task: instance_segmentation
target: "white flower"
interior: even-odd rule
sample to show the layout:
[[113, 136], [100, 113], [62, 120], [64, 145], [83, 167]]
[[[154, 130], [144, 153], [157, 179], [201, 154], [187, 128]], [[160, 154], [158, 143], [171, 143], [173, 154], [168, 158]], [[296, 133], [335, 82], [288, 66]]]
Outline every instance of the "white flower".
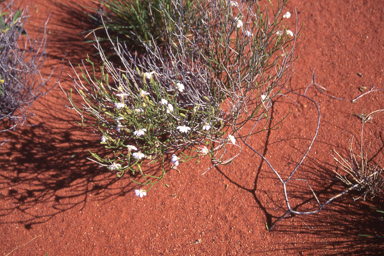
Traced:
[[206, 122], [202, 128], [202, 129], [206, 131], [210, 130], [211, 126], [207, 123]]
[[293, 36], [293, 32], [291, 30], [287, 30], [287, 34], [292, 37]]
[[116, 94], [116, 96], [123, 97], [129, 96], [129, 94], [125, 93], [118, 93], [120, 94]]
[[115, 104], [115, 108], [120, 109], [120, 108], [124, 108], [125, 106], [125, 104], [123, 103], [115, 103], [114, 106]]
[[103, 135], [101, 138], [101, 142], [104, 143], [106, 142], [107, 138]]
[[204, 155], [208, 154], [209, 152], [208, 148], [205, 146], [204, 147], [200, 149], [200, 152]]
[[278, 31], [277, 30], [276, 35], [279, 36], [283, 35], [283, 32], [282, 31]]
[[261, 97], [262, 101], [265, 101], [267, 98], [268, 100], [268, 98], [267, 94], [262, 94]]
[[128, 145], [127, 147], [128, 151], [133, 151], [131, 150], [137, 151], [137, 148], [136, 147], [132, 145]]
[[285, 13], [283, 16], [283, 18], [287, 18], [287, 19], [291, 17], [291, 13], [289, 12]]
[[178, 157], [174, 154], [173, 153], [171, 160], [172, 164], [175, 164], [173, 165], [178, 166], [179, 164], [179, 160], [178, 162], [179, 158], [180, 157]]
[[137, 113], [145, 112], [142, 110], [144, 109], [135, 109], [134, 111]]
[[185, 88], [183, 84], [181, 83], [177, 83], [176, 85], [177, 89], [181, 92], [183, 92]]
[[121, 167], [121, 165], [116, 163], [115, 161], [113, 164], [112, 164], [108, 167], [111, 171], [120, 169]]
[[185, 133], [187, 133], [190, 129], [191, 131], [191, 128], [186, 126], [178, 126], [177, 128], [180, 132]]
[[143, 135], [144, 135], [147, 130], [145, 129], [140, 129], [136, 131], [133, 133], [133, 134], [139, 137]]
[[240, 19], [236, 18], [235, 19], [237, 28], [239, 28], [243, 26], [243, 23]]
[[251, 37], [254, 35], [249, 31], [245, 31], [244, 34], [246, 37]]
[[143, 74], [144, 78], [149, 79], [151, 79], [153, 75], [155, 72], [147, 72]]
[[145, 96], [149, 95], [149, 93], [141, 89], [140, 90], [140, 95], [141, 97], [145, 97]]
[[170, 104], [168, 104], [167, 109], [166, 113], [167, 112], [168, 113], [173, 112], [173, 106]]
[[167, 105], [168, 103], [169, 102], [165, 99], [161, 99], [160, 104], [163, 105]]
[[121, 124], [118, 120], [117, 123], [117, 127], [116, 128], [119, 133], [121, 130], [122, 125]]
[[236, 141], [234, 136], [233, 135], [229, 135], [228, 138], [228, 139], [232, 144], [236, 144]]
[[145, 157], [145, 156], [142, 152], [138, 151], [140, 152], [136, 152], [131, 155], [134, 157], [134, 158], [139, 160]]
[[230, 1], [230, 6], [233, 7], [237, 7], [240, 5], [238, 3], [234, 1]]
[[140, 190], [135, 190], [135, 195], [142, 198], [142, 197], [147, 195], [146, 191], [142, 189], [138, 189]]

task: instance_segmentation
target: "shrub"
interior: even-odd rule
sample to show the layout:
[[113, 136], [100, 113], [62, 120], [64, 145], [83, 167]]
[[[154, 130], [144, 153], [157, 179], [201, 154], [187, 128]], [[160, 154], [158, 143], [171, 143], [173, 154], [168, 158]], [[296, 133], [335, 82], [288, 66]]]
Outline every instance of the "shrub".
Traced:
[[[120, 40], [120, 42], [124, 42], [128, 45], [133, 45], [137, 47], [143, 47], [141, 41], [146, 42], [148, 45], [153, 39], [159, 44], [166, 40], [165, 29], [165, 20], [164, 13], [168, 13], [177, 18], [178, 13], [176, 12], [171, 0], [138, 0], [134, 1], [130, 0], [99, 0], [100, 8], [92, 14], [88, 14], [93, 24], [97, 27], [91, 31], [96, 31], [100, 41], [109, 41], [104, 29], [108, 30], [109, 34], [113, 41]], [[192, 1], [185, 1], [185, 3], [189, 9], [192, 9]], [[88, 30], [86, 33], [90, 34]]]
[[44, 34], [33, 39], [31, 39], [24, 28], [28, 15], [28, 6], [24, 9], [19, 9], [15, 7], [15, 1], [11, 0], [4, 3], [0, 8], [0, 79], [0, 119], [4, 126], [1, 132], [11, 129], [23, 124], [32, 114], [30, 108], [34, 101], [48, 92], [48, 78], [43, 78], [40, 72], [40, 69], [44, 62], [46, 57], [47, 37], [44, 29]]
[[367, 194], [374, 198], [378, 194], [383, 192], [384, 184], [384, 178], [382, 175], [383, 168], [380, 168], [378, 164], [374, 164], [369, 160], [367, 152], [364, 149], [364, 142], [363, 138], [364, 132], [364, 123], [371, 119], [374, 114], [384, 111], [384, 110], [378, 110], [366, 115], [361, 116], [362, 121], [362, 125], [361, 142], [358, 155], [354, 153], [353, 148], [353, 140], [351, 141], [350, 152], [350, 158], [345, 158], [341, 156], [338, 152], [334, 150], [336, 156], [332, 156], [335, 160], [341, 167], [341, 173], [334, 170], [336, 177], [349, 187], [353, 187], [357, 190], [361, 192], [361, 196], [359, 196], [356, 200], [363, 196], [365, 202]]
[[[188, 10], [182, 1], [171, 1], [175, 9], [180, 15], [176, 21], [166, 8], [162, 8], [166, 33], [166, 44], [160, 49], [154, 39], [150, 45], [139, 39], [148, 54], [139, 57], [125, 50], [119, 42], [115, 42], [110, 38], [113, 48], [123, 67], [117, 68], [107, 59], [98, 39], [95, 44], [103, 63], [99, 74], [88, 57], [88, 68], [84, 61], [80, 67], [82, 73], [74, 78], [74, 88], [82, 98], [82, 107], [78, 106], [72, 96], [72, 90], [66, 93], [73, 107], [81, 117], [82, 125], [91, 127], [101, 135], [101, 142], [111, 154], [101, 156], [92, 152], [93, 161], [114, 171], [120, 176], [127, 172], [133, 175], [141, 174], [142, 178], [135, 181], [143, 185], [152, 185], [163, 178], [167, 168], [178, 166], [180, 161], [184, 161], [204, 155], [210, 156], [214, 166], [228, 163], [241, 153], [241, 146], [236, 140], [245, 124], [250, 120], [263, 125], [256, 130], [252, 129], [251, 134], [256, 134], [267, 129], [265, 125], [269, 119], [273, 99], [289, 77], [295, 37], [286, 27], [281, 14], [286, 1], [279, 4], [275, 13], [270, 17], [267, 9], [263, 15], [257, 3], [240, 4], [226, 1], [195, 1], [194, 9], [198, 14], [193, 24], [185, 14]], [[162, 167], [162, 175], [156, 176], [148, 173], [141, 167], [144, 163], [159, 162]], [[240, 150], [236, 155], [226, 154], [228, 146], [237, 146]], [[93, 72], [87, 72], [90, 64]], [[170, 32], [169, 27], [175, 28]]]

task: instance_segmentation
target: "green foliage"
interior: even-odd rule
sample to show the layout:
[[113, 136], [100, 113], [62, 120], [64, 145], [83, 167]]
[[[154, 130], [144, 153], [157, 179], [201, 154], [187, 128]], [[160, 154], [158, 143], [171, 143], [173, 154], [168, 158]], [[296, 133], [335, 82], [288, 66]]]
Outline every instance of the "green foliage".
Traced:
[[[289, 36], [281, 15], [282, 10], [286, 2], [279, 2], [278, 11], [272, 16], [264, 15], [257, 3], [250, 3], [237, 7], [228, 2], [218, 1], [194, 1], [191, 9], [190, 3], [176, 0], [169, 3], [160, 2], [158, 8], [161, 12], [164, 27], [159, 29], [158, 33], [165, 37], [160, 46], [154, 40], [152, 44], [147, 44], [143, 39], [141, 43], [146, 53], [139, 58], [124, 50], [120, 43], [114, 43], [114, 36], [108, 37], [123, 68], [116, 68], [107, 58], [97, 38], [96, 43], [103, 65], [98, 71], [89, 59], [80, 68], [81, 72], [75, 79], [74, 87], [81, 99], [81, 107], [73, 97], [72, 90], [66, 93], [74, 109], [81, 117], [81, 126], [93, 127], [94, 132], [103, 137], [101, 142], [110, 153], [102, 156], [92, 152], [93, 161], [116, 172], [120, 178], [125, 172], [135, 177], [139, 174], [141, 178], [133, 180], [143, 185], [152, 185], [163, 178], [167, 168], [177, 168], [180, 162], [203, 156], [210, 156], [213, 165], [228, 164], [241, 152], [241, 146], [236, 140], [247, 121], [255, 121], [261, 126], [249, 133], [255, 135], [268, 129], [275, 129], [279, 123], [267, 126], [274, 97], [281, 93], [280, 89], [291, 75], [288, 71], [293, 60], [294, 37]], [[162, 170], [161, 175], [154, 175], [145, 169], [143, 163], [157, 163]], [[237, 147], [240, 151], [234, 155], [228, 155], [227, 147]], [[106, 22], [106, 36], [109, 36], [109, 23]]]
[[22, 14], [22, 10], [19, 10], [14, 13], [13, 18], [8, 16], [9, 14], [9, 12], [4, 12], [0, 13], [0, 28], [2, 33], [6, 33], [13, 25], [17, 25], [18, 22], [20, 22], [21, 14]]
[[[107, 29], [113, 41], [117, 41], [124, 42], [128, 45], [134, 45], [138, 47], [142, 47], [144, 43], [151, 44], [152, 39], [159, 44], [163, 43], [166, 39], [165, 34], [171, 33], [173, 29], [172, 26], [166, 27], [164, 13], [171, 14], [174, 19], [179, 15], [175, 10], [171, 0], [99, 0], [99, 4], [103, 7], [95, 14], [88, 14], [91, 19], [97, 24], [95, 29], [90, 31], [96, 31], [99, 37], [99, 41], [109, 41], [103, 29]], [[192, 6], [192, 2], [186, 1], [186, 4], [190, 7]]]

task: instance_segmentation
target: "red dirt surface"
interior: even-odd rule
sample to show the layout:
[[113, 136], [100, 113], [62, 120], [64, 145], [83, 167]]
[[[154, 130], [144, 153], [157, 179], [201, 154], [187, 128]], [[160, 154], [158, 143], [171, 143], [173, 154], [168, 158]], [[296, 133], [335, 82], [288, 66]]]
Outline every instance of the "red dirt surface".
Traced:
[[[211, 165], [207, 159], [198, 164], [192, 161], [179, 165], [181, 173], [171, 170], [166, 177], [169, 188], [159, 183], [143, 198], [136, 197], [133, 190], [139, 188], [125, 176], [119, 180], [115, 175], [85, 159], [89, 156], [88, 149], [98, 148], [100, 136], [92, 134], [76, 125], [78, 115], [64, 106], [69, 104], [59, 86], [48, 95], [34, 103], [36, 116], [18, 130], [2, 134], [0, 140], [9, 139], [0, 149], [1, 168], [0, 173], [0, 252], [4, 255], [84, 255], [263, 255], [306, 254], [379, 254], [383, 249], [383, 239], [357, 236], [361, 234], [383, 235], [383, 221], [369, 206], [384, 207], [382, 198], [354, 201], [351, 196], [358, 197], [358, 193], [347, 194], [326, 206], [319, 214], [289, 217], [279, 222], [271, 232], [266, 230], [266, 223], [270, 225], [286, 211], [281, 185], [266, 163], [249, 149], [243, 146], [243, 153], [230, 165], [212, 169], [204, 175], [200, 175]], [[374, 0], [319, 0], [305, 1], [291, 0], [285, 10], [297, 14], [298, 24], [303, 26], [295, 51], [300, 58], [294, 63], [294, 72], [287, 87], [301, 94], [312, 80], [313, 68], [316, 74], [316, 82], [327, 89], [326, 94], [346, 100], [336, 100], [310, 87], [307, 94], [319, 104], [322, 116], [318, 137], [307, 158], [299, 169], [296, 178], [307, 179], [322, 202], [346, 188], [335, 177], [333, 171], [337, 166], [331, 155], [333, 148], [347, 157], [352, 136], [360, 142], [361, 120], [352, 114], [361, 114], [384, 108], [383, 92], [373, 92], [361, 98], [354, 104], [350, 101], [360, 95], [359, 87], [383, 88], [384, 5]], [[49, 32], [52, 37], [48, 50], [49, 58], [43, 71], [47, 75], [51, 67], [57, 66], [52, 82], [57, 78], [65, 58], [61, 86], [68, 91], [72, 84], [66, 73], [74, 74], [67, 61], [75, 65], [93, 51], [91, 46], [83, 43], [80, 32], [88, 26], [84, 14], [74, 4], [92, 5], [91, 1], [82, 0], [74, 2], [34, 0], [27, 26], [30, 31], [40, 32], [49, 14]], [[284, 92], [296, 102], [284, 96], [274, 104], [273, 117], [277, 120], [291, 109], [291, 113], [278, 130], [252, 138], [251, 142], [286, 179], [303, 156], [315, 131], [317, 118], [316, 108], [309, 100]], [[383, 154], [383, 115], [378, 114], [365, 127], [365, 145], [371, 144], [369, 155], [378, 161]], [[293, 205], [305, 210], [315, 207], [313, 200], [309, 201], [310, 192], [303, 182], [295, 181], [289, 187]], [[295, 20], [292, 16], [289, 22], [294, 26]]]

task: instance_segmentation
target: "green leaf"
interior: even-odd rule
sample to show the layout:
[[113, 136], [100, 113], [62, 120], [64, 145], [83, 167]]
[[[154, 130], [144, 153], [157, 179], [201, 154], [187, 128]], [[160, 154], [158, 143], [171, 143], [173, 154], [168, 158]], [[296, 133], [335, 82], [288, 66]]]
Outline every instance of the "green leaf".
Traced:
[[21, 16], [22, 11], [20, 10], [16, 12], [13, 18], [13, 23], [15, 24], [20, 16]]

